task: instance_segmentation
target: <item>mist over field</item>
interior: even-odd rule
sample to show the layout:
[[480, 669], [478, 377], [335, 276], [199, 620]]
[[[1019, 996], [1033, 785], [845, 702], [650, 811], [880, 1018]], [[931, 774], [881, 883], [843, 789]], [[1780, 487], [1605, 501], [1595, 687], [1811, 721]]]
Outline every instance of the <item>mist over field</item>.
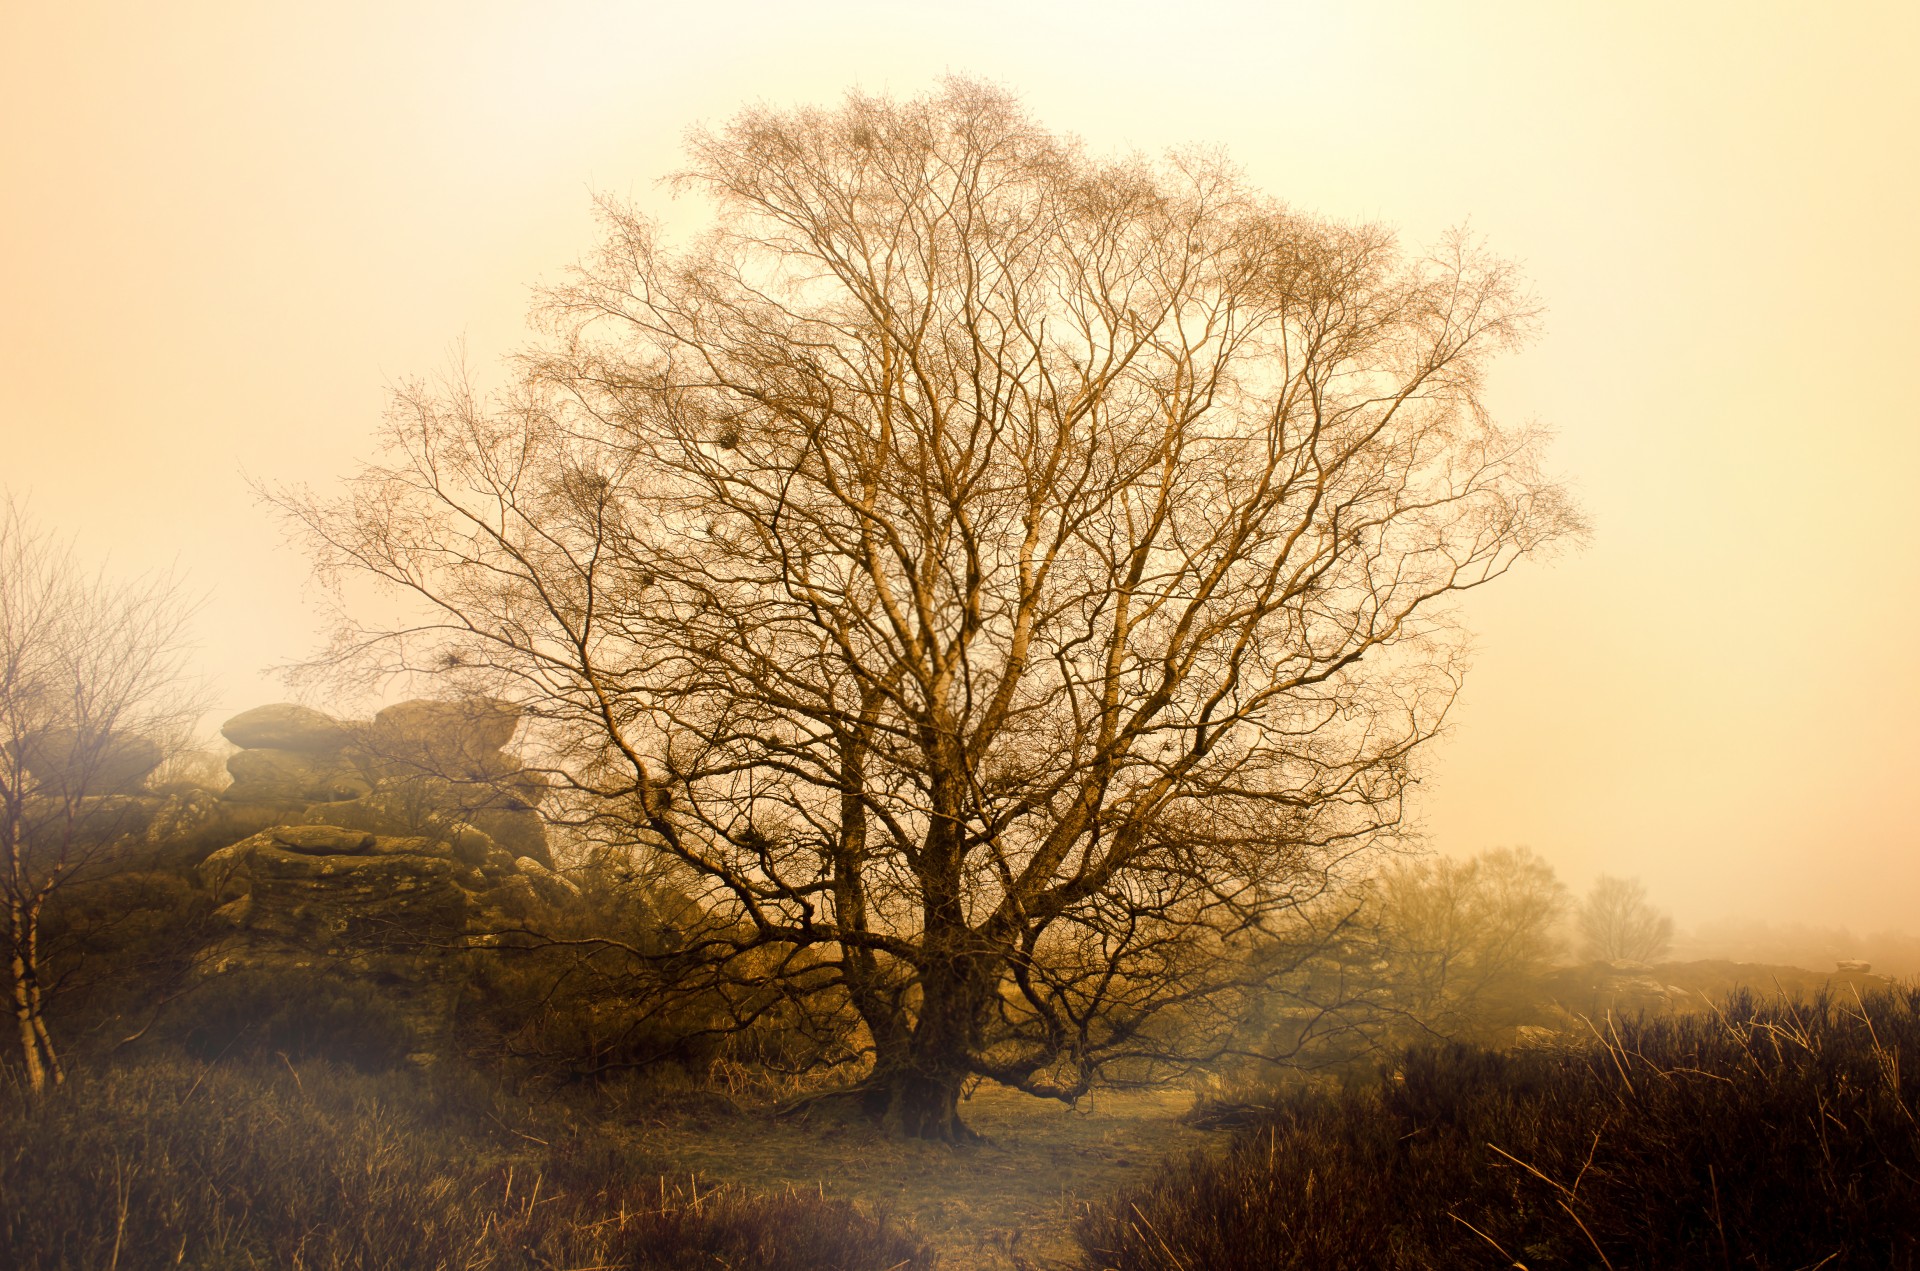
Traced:
[[[1920, 522], [1910, 512], [1919, 458], [1919, 14], [1912, 6], [1249, 4], [724, 5], [670, 10], [599, 0], [283, 7], [225, 1], [187, 7], [0, 4], [0, 870], [13, 1026], [0, 1075], [2, 1246], [32, 1265], [142, 1265], [165, 1244], [218, 1265], [468, 1265], [511, 1245], [602, 1266], [1420, 1266], [1494, 1252], [1513, 1264], [1914, 1266], [1920, 1248], [1882, 1218], [1914, 1198], [1920, 842], [1910, 791], [1920, 755]], [[1715, 1141], [1713, 1127], [1795, 1125], [1808, 1105], [1849, 1127], [1798, 1215], [1774, 1173], [1790, 1138]], [[310, 1249], [292, 1142], [355, 1178], [350, 1222]]]
[[366, 454], [390, 385], [464, 361], [484, 377], [522, 341], [530, 285], [555, 280], [593, 243], [592, 194], [630, 195], [672, 224], [693, 213], [655, 183], [678, 168], [681, 133], [752, 102], [832, 101], [851, 85], [914, 92], [948, 70], [991, 77], [1100, 151], [1219, 145], [1263, 188], [1305, 211], [1387, 225], [1414, 246], [1459, 223], [1520, 264], [1546, 308], [1541, 339], [1497, 366], [1489, 387], [1503, 416], [1556, 430], [1551, 457], [1596, 526], [1590, 546], [1472, 599], [1462, 616], [1477, 636], [1475, 666], [1417, 806], [1432, 845], [1449, 852], [1526, 843], [1578, 881], [1606, 871], [1643, 877], [1688, 926], [1730, 917], [1903, 930], [1920, 871], [1906, 795], [1920, 677], [1909, 651], [1920, 549], [1905, 496], [1916, 459], [1914, 387], [1899, 370], [1914, 340], [1916, 174], [1905, 156], [1914, 15], [1895, 4], [1817, 15], [1787, 6], [1640, 6], [1576, 15], [1505, 6], [1208, 6], [1205, 19], [1168, 25], [1141, 9], [1060, 4], [921, 11], [742, 5], [666, 14], [620, 5], [335, 6], [308, 15], [234, 4], [176, 12], [115, 6], [9, 7], [3, 20], [5, 337], [0, 402], [9, 435], [9, 487], [129, 570], [177, 563], [209, 596], [200, 636], [227, 713], [282, 694], [265, 669], [308, 656], [319, 637], [305, 565], [251, 498], [245, 480], [328, 482]]

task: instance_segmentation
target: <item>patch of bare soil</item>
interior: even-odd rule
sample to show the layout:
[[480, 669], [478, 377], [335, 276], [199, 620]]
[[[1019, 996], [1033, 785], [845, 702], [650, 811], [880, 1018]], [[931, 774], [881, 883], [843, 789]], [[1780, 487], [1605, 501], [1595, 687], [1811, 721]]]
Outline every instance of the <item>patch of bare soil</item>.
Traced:
[[1190, 1091], [1102, 1092], [1071, 1108], [988, 1083], [962, 1105], [963, 1118], [986, 1141], [962, 1147], [887, 1138], [862, 1121], [782, 1119], [752, 1114], [671, 1112], [634, 1129], [634, 1148], [661, 1167], [765, 1190], [802, 1189], [857, 1201], [908, 1220], [939, 1248], [942, 1271], [1019, 1271], [1080, 1266], [1068, 1226], [1081, 1204], [1148, 1177], [1170, 1155], [1182, 1156], [1219, 1138], [1180, 1124], [1179, 1117], [1193, 1105]]

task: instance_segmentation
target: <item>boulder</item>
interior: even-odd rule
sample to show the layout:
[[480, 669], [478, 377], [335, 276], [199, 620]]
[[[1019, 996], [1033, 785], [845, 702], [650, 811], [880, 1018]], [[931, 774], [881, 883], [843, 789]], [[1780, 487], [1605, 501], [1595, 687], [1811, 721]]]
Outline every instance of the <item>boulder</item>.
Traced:
[[231, 802], [287, 801], [292, 802], [330, 802], [359, 798], [372, 788], [358, 772], [340, 760], [292, 750], [258, 748], [235, 752], [226, 763], [233, 780], [220, 797]]
[[252, 902], [251, 894], [242, 894], [237, 898], [220, 906], [210, 916], [215, 923], [234, 930], [240, 930], [246, 927], [250, 918]]
[[435, 778], [422, 777], [402, 778], [386, 777], [375, 783], [369, 790], [354, 799], [313, 806], [300, 819], [312, 823], [323, 823], [370, 830], [376, 833], [390, 835], [432, 834], [459, 817], [464, 810], [458, 801], [459, 787]]
[[458, 701], [412, 700], [395, 704], [378, 712], [365, 734], [364, 748], [383, 774], [404, 775], [413, 771], [459, 780], [496, 778], [518, 768], [498, 753], [511, 742], [518, 727], [520, 710], [509, 703], [483, 697]]
[[142, 793], [145, 778], [161, 763], [165, 753], [158, 742], [143, 735], [119, 732], [96, 732], [71, 728], [52, 728], [32, 733], [20, 741], [22, 763], [42, 785], [67, 795], [105, 795]]
[[[459, 870], [446, 845], [422, 839], [391, 838], [321, 826], [275, 827], [212, 854], [200, 865], [203, 879], [221, 903], [214, 916], [222, 933], [197, 961], [196, 975], [212, 976], [233, 972], [261, 975], [282, 986], [316, 975], [340, 977], [375, 987], [382, 1005], [405, 1023], [414, 1049], [437, 1052], [448, 1046], [459, 992], [460, 959], [444, 956], [464, 940], [473, 893], [457, 883]], [[323, 850], [335, 845], [350, 849], [339, 853]]]
[[480, 809], [470, 813], [467, 819], [476, 828], [488, 835], [503, 849], [514, 857], [531, 860], [551, 870], [554, 862], [545, 832], [545, 823], [537, 813], [528, 810]]
[[341, 855], [359, 854], [375, 847], [376, 837], [370, 833], [326, 825], [277, 826], [270, 832], [273, 845], [308, 855]]
[[187, 789], [167, 795], [155, 810], [147, 830], [147, 838], [150, 845], [159, 846], [197, 837], [208, 832], [222, 817], [221, 808], [212, 792], [201, 789]]
[[517, 859], [497, 844], [490, 836], [465, 822], [455, 822], [446, 830], [446, 840], [456, 859], [480, 871], [489, 878], [499, 878], [514, 872]]
[[311, 755], [333, 754], [347, 746], [352, 739], [350, 731], [344, 724], [323, 712], [293, 703], [275, 703], [251, 709], [228, 720], [220, 729], [227, 740], [244, 749], [271, 749]]
[[538, 808], [548, 795], [552, 784], [545, 773], [529, 769], [518, 769], [507, 774], [493, 784], [500, 794], [499, 805], [510, 810], [528, 810]]
[[577, 886], [537, 861], [530, 858], [520, 858], [515, 862], [519, 873], [527, 880], [535, 897], [544, 904], [556, 908], [564, 908], [580, 900], [581, 894]]
[[[530, 809], [503, 808], [471, 799], [489, 794], [485, 789], [418, 775], [410, 778], [384, 778], [367, 794], [355, 800], [312, 805], [294, 819], [313, 824], [326, 824], [369, 831], [378, 835], [420, 835], [452, 842], [465, 830], [477, 832], [510, 857], [530, 858], [550, 868], [554, 864], [541, 816]], [[484, 860], [477, 858], [469, 863], [485, 868]]]
[[[293, 941], [310, 953], [338, 952], [355, 943], [412, 944], [458, 926], [468, 906], [467, 893], [454, 884], [450, 850], [426, 840], [397, 840], [378, 837], [368, 846], [344, 853], [315, 850], [326, 836], [314, 835], [296, 848], [278, 842], [286, 827], [267, 831], [210, 855], [200, 868], [203, 880], [222, 903], [248, 895], [247, 928], [256, 938]], [[292, 838], [331, 827], [298, 827]], [[334, 841], [358, 843], [366, 836], [348, 835]]]
[[424, 836], [392, 836], [376, 838], [371, 850], [374, 855], [389, 856], [410, 856], [450, 861], [455, 857], [450, 844], [439, 838]]
[[529, 878], [516, 871], [476, 897], [481, 907], [475, 917], [474, 926], [482, 931], [498, 919], [525, 920], [539, 908], [539, 899]]
[[256, 835], [214, 851], [202, 860], [197, 869], [204, 884], [218, 901], [229, 902], [247, 894], [252, 886], [250, 867], [254, 852], [267, 841]]

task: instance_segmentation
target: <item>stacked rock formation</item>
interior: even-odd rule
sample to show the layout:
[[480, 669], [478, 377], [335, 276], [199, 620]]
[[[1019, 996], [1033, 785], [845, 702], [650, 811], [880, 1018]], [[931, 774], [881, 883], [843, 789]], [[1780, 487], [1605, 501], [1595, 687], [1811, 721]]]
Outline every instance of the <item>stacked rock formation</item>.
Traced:
[[555, 873], [542, 822], [534, 809], [546, 784], [502, 753], [517, 727], [518, 715], [502, 704], [415, 701], [387, 708], [369, 722], [346, 722], [288, 703], [258, 708], [228, 721], [222, 732], [241, 749], [227, 763], [234, 783], [219, 797], [231, 819], [267, 824], [203, 859], [199, 874], [221, 904], [216, 915], [228, 929], [203, 965], [212, 973], [249, 970], [345, 973], [375, 983], [408, 1020], [423, 1052], [438, 1050], [456, 997], [455, 950], [486, 943], [492, 933], [578, 901], [578, 889]]
[[385, 708], [370, 721], [341, 721], [311, 708], [285, 703], [262, 706], [228, 720], [221, 732], [240, 749], [227, 762], [233, 782], [219, 797], [235, 827], [251, 833], [278, 824], [322, 824], [388, 835], [434, 837], [458, 824], [479, 829], [515, 857], [529, 858], [550, 869], [553, 863], [542, 822], [535, 809], [545, 793], [545, 782], [503, 753], [517, 729], [520, 713], [510, 705], [490, 700], [451, 702], [414, 700]]
[[50, 792], [88, 797], [144, 795], [146, 778], [162, 761], [164, 751], [156, 741], [143, 735], [118, 731], [90, 735], [73, 728], [52, 728], [32, 733], [20, 742], [22, 764]]

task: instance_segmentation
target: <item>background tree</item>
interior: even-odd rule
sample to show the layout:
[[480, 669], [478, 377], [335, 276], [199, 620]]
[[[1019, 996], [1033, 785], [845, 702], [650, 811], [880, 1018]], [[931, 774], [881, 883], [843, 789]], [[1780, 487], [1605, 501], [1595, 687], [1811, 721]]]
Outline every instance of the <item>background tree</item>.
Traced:
[[1649, 963], [1665, 955], [1671, 946], [1674, 925], [1670, 916], [1652, 906], [1640, 880], [1601, 875], [1579, 908], [1577, 919], [1583, 950], [1590, 960], [1628, 960]]
[[1316, 221], [1263, 198], [1213, 155], [1103, 161], [1037, 126], [1001, 91], [953, 81], [929, 98], [902, 102], [852, 95], [839, 110], [748, 111], [717, 132], [695, 132], [680, 187], [713, 200], [714, 228], [676, 250], [637, 212], [607, 204], [605, 245], [543, 309], [552, 339], [523, 360], [515, 387], [490, 401], [461, 386], [399, 395], [388, 461], [366, 468], [342, 497], [285, 499], [329, 576], [373, 575], [422, 603], [406, 625], [348, 624], [334, 661], [367, 670], [434, 674], [523, 703], [537, 716], [563, 798], [583, 832], [667, 852], [687, 868], [738, 944], [801, 949], [847, 993], [872, 1039], [869, 1109], [908, 1134], [957, 1136], [960, 1085], [975, 1074], [1070, 1100], [1104, 1069], [1142, 1074], [1213, 1044], [1231, 1021], [1259, 933], [1397, 825], [1415, 751], [1440, 725], [1461, 673], [1449, 602], [1578, 527], [1536, 465], [1537, 438], [1496, 428], [1478, 397], [1487, 359], [1526, 335], [1532, 310], [1509, 269], [1456, 236], [1431, 255], [1402, 255], [1386, 230]]
[[159, 738], [179, 736], [200, 711], [182, 676], [190, 609], [174, 579], [159, 576], [125, 583], [83, 570], [68, 547], [36, 527], [10, 498], [0, 510], [0, 898], [7, 910], [5, 936], [11, 1004], [28, 1086], [36, 1094], [65, 1078], [46, 1020], [50, 960], [42, 923], [51, 901], [104, 871], [127, 841], [146, 827], [143, 802], [130, 796], [165, 755]]
[[1485, 1042], [1531, 1017], [1539, 1007], [1539, 978], [1552, 968], [1564, 950], [1559, 930], [1569, 905], [1566, 890], [1547, 863], [1528, 849], [1506, 848], [1486, 851], [1465, 860], [1438, 858], [1391, 864], [1376, 883], [1373, 931], [1379, 959], [1388, 963], [1387, 979], [1392, 1012], [1412, 1025], [1407, 1034]]
[[1547, 863], [1527, 849], [1503, 848], [1460, 859], [1435, 856], [1391, 861], [1356, 888], [1306, 908], [1296, 918], [1294, 931], [1268, 957], [1294, 956], [1292, 965], [1274, 977], [1270, 993], [1254, 1007], [1236, 1059], [1291, 1070], [1334, 1069], [1418, 1042], [1442, 1040], [1491, 1044], [1511, 1039], [1514, 1026], [1541, 1021], [1547, 1001], [1542, 982], [1564, 951], [1559, 933], [1569, 905], [1566, 890]]

